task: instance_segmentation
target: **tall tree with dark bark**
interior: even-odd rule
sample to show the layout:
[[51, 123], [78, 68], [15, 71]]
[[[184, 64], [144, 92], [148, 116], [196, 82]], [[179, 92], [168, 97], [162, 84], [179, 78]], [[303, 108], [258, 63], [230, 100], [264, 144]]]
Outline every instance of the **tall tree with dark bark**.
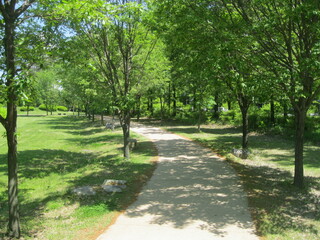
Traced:
[[85, 1], [74, 2], [62, 4], [61, 13], [70, 16], [70, 25], [83, 40], [90, 52], [95, 66], [99, 72], [101, 77], [99, 81], [104, 83], [112, 91], [113, 101], [118, 110], [118, 115], [123, 132], [124, 146], [123, 151], [126, 158], [130, 158], [129, 144], [131, 115], [134, 109], [136, 96], [132, 90], [142, 83], [138, 73], [148, 61], [157, 41], [156, 37], [143, 25], [143, 15], [146, 10], [142, 0], [115, 0], [106, 2], [100, 1], [93, 1], [89, 3]]
[[239, 15], [246, 22], [247, 33], [254, 37], [262, 50], [258, 55], [263, 63], [277, 78], [275, 84], [281, 92], [285, 93], [290, 100], [295, 114], [295, 126], [296, 130], [295, 141], [295, 160], [294, 185], [300, 188], [304, 186], [303, 153], [305, 124], [307, 112], [314, 100], [320, 92], [320, 70], [319, 66], [320, 48], [320, 1], [316, 0], [271, 0], [255, 1], [233, 0], [229, 1], [225, 0], [224, 2], [229, 11]]
[[18, 169], [17, 150], [17, 138], [16, 134], [17, 126], [17, 110], [16, 103], [18, 99], [17, 81], [16, 52], [16, 29], [20, 18], [35, 1], [36, 0], [15, 1], [17, 0], [0, 0], [0, 9], [2, 20], [1, 24], [4, 29], [3, 43], [5, 64], [5, 79], [3, 79], [4, 83], [6, 86], [6, 92], [7, 114], [5, 118], [0, 115], [0, 121], [6, 131], [8, 150], [8, 193], [9, 213], [8, 236], [18, 238], [20, 237], [20, 221], [19, 212], [18, 189], [18, 178], [17, 173]]

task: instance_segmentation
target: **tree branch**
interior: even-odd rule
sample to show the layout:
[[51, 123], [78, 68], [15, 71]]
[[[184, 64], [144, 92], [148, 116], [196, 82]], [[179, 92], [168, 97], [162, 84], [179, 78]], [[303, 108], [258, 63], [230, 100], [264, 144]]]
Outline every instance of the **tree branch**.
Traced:
[[6, 119], [2, 116], [0, 114], [0, 122], [6, 129], [7, 127], [7, 123]]
[[4, 2], [3, 4], [2, 0], [0, 0], [0, 11], [3, 17], [7, 19], [9, 18], [9, 16], [6, 11], [4, 6]]
[[18, 8], [15, 12], [15, 17], [17, 18], [31, 6], [36, 0], [25, 0], [22, 6]]

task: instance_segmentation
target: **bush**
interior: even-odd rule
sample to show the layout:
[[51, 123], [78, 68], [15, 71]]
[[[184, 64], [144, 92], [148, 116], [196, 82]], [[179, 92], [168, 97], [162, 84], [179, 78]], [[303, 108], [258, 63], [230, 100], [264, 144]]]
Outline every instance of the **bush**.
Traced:
[[45, 104], [41, 104], [39, 107], [40, 110], [48, 111], [52, 112], [50, 111], [56, 111], [57, 109], [57, 107], [52, 105], [48, 105], [48, 110]]
[[219, 117], [222, 123], [224, 124], [229, 123], [233, 123], [235, 119], [236, 114], [234, 110], [228, 110], [230, 111], [225, 111], [220, 113]]
[[[20, 107], [20, 111], [28, 111], [28, 107], [26, 106], [22, 106], [24, 107]], [[29, 107], [29, 111], [33, 111], [36, 109], [34, 107], [30, 106]]]
[[64, 106], [58, 106], [55, 108], [59, 111], [65, 111], [63, 112], [68, 111], [68, 108]]

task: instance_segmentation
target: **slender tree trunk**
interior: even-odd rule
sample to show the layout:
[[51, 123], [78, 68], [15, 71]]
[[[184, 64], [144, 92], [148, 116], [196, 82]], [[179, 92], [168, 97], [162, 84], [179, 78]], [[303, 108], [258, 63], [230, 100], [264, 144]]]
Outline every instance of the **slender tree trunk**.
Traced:
[[201, 131], [201, 120], [202, 110], [200, 105], [199, 103], [198, 112], [198, 118], [197, 125], [197, 129], [200, 134]]
[[11, 237], [20, 238], [20, 222], [19, 211], [18, 188], [18, 178], [17, 173], [18, 167], [17, 150], [16, 127], [17, 115], [16, 108], [14, 103], [9, 103], [9, 107], [11, 110], [9, 114], [8, 123], [9, 121], [8, 128], [6, 129], [8, 148], [8, 192], [9, 210], [9, 214], [8, 235]]
[[104, 125], [104, 116], [103, 111], [100, 116], [101, 124], [103, 127]]
[[160, 104], [161, 116], [161, 120], [163, 120], [164, 116], [164, 109], [162, 108], [164, 108], [163, 104], [162, 97], [160, 97]]
[[168, 116], [172, 115], [171, 114], [171, 82], [169, 82], [168, 91]]
[[295, 143], [295, 162], [294, 181], [294, 185], [300, 188], [304, 187], [304, 172], [303, 159], [304, 139], [305, 124], [306, 114], [306, 109], [295, 109], [295, 122], [296, 128]]
[[242, 138], [242, 149], [245, 150], [248, 148], [248, 107], [241, 107], [242, 119], [242, 123], [243, 127], [242, 129], [243, 133]]
[[242, 150], [245, 151], [248, 147], [248, 111], [251, 103], [245, 95], [239, 94], [238, 99], [238, 101], [242, 116]]
[[193, 91], [193, 112], [194, 112], [198, 111], [196, 110], [197, 108], [197, 100], [196, 93], [196, 89], [194, 86]]
[[123, 154], [126, 159], [130, 159], [130, 148], [129, 144], [130, 132], [130, 112], [128, 111], [123, 112], [125, 113], [120, 114], [120, 122], [122, 127], [123, 133], [123, 141], [124, 145], [123, 150]]
[[288, 108], [286, 103], [284, 103], [283, 106], [283, 117], [285, 121], [287, 120], [288, 116]]
[[275, 124], [275, 107], [274, 102], [272, 99], [270, 102], [270, 120], [273, 127]]
[[153, 103], [153, 99], [152, 97], [150, 103], [150, 107], [151, 117], [155, 116], [154, 115], [154, 108]]
[[141, 97], [140, 94], [137, 98], [137, 121], [141, 120], [140, 119], [141, 111]]
[[213, 99], [215, 99], [214, 112], [213, 116], [214, 118], [218, 118], [219, 116], [219, 112], [218, 114], [219, 108], [219, 99], [218, 94], [215, 94], [215, 98]]
[[231, 101], [227, 101], [228, 109], [228, 110], [232, 110], [232, 106]]
[[[9, 237], [20, 238], [20, 221], [19, 212], [18, 189], [18, 179], [17, 172], [18, 168], [17, 149], [16, 126], [17, 128], [17, 112], [16, 105], [17, 97], [13, 86], [14, 82], [15, 72], [15, 33], [14, 29], [15, 27], [14, 18], [12, 15], [10, 19], [6, 19], [5, 30], [4, 44], [6, 61], [6, 66], [7, 74], [6, 85], [8, 88], [7, 113], [6, 124], [5, 126], [7, 138], [8, 152], [8, 194], [9, 216], [8, 233]], [[13, 14], [11, 12], [7, 14]], [[14, 4], [13, 9], [14, 11]]]
[[172, 85], [173, 95], [173, 112], [172, 116], [175, 117], [177, 113], [177, 106], [176, 93], [176, 89], [175, 84]]

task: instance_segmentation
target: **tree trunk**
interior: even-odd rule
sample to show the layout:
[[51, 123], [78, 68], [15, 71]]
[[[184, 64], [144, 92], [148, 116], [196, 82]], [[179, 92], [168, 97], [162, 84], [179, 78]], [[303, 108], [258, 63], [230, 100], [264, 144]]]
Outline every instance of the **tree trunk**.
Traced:
[[283, 115], [284, 121], [286, 121], [288, 117], [288, 108], [286, 103], [284, 103], [283, 108]]
[[215, 96], [214, 114], [213, 115], [214, 118], [218, 118], [219, 116], [219, 111], [218, 113], [219, 109], [219, 105], [218, 101], [219, 103], [219, 98], [217, 94]]
[[[7, 74], [6, 85], [8, 88], [7, 112], [6, 125], [5, 127], [7, 136], [8, 154], [8, 194], [9, 216], [8, 233], [9, 237], [20, 238], [20, 221], [19, 212], [18, 189], [18, 182], [17, 171], [18, 167], [17, 150], [17, 140], [16, 136], [17, 116], [16, 102], [17, 98], [14, 86], [13, 88], [15, 73], [15, 34], [14, 27], [15, 29], [14, 17], [10, 15], [11, 19], [6, 19], [5, 23], [5, 32], [4, 43], [6, 62], [6, 68]], [[14, 10], [14, 4], [13, 7]]]
[[272, 99], [270, 102], [270, 120], [273, 127], [275, 124], [275, 107], [274, 102]]
[[124, 112], [122, 116], [120, 116], [120, 122], [122, 127], [123, 133], [123, 139], [124, 145], [123, 150], [123, 154], [126, 159], [130, 159], [130, 148], [129, 144], [130, 132], [130, 113], [128, 112]]
[[197, 110], [196, 111], [197, 107], [197, 99], [196, 92], [197, 94], [196, 88], [193, 88], [193, 104], [192, 109], [193, 107], [192, 112], [196, 112]]
[[172, 85], [173, 95], [173, 112], [172, 116], [175, 117], [177, 113], [177, 108], [176, 93], [176, 89], [175, 84]]
[[248, 148], [248, 106], [242, 106], [241, 109], [242, 117], [242, 121], [243, 129], [242, 127], [243, 132], [242, 139], [242, 149], [245, 150]]
[[164, 116], [164, 108], [163, 104], [162, 97], [160, 97], [160, 104], [161, 116], [161, 120], [163, 120]]
[[232, 108], [231, 101], [227, 101], [228, 109], [228, 110], [232, 110]]
[[104, 116], [103, 111], [100, 116], [101, 118], [100, 117], [101, 123], [101, 125], [104, 126], [105, 125], [104, 122]]
[[138, 96], [137, 99], [137, 121], [141, 120], [140, 119], [141, 111], [141, 96]]
[[198, 112], [198, 118], [197, 125], [197, 129], [200, 134], [201, 131], [201, 118], [202, 112], [200, 104], [199, 103]]
[[305, 124], [306, 114], [306, 109], [295, 109], [295, 122], [296, 128], [295, 143], [295, 162], [294, 181], [294, 185], [300, 188], [304, 187], [304, 174], [303, 159], [304, 139]]
[[154, 109], [153, 102], [153, 98], [151, 98], [150, 107], [151, 117], [155, 116], [154, 115]]
[[9, 121], [8, 127], [6, 130], [7, 137], [8, 151], [8, 194], [9, 210], [9, 214], [8, 235], [11, 237], [20, 238], [20, 221], [19, 212], [18, 189], [18, 178], [17, 173], [18, 167], [17, 150], [16, 127], [17, 115], [16, 108], [14, 103], [9, 103], [9, 108], [12, 109], [8, 115], [8, 123]]
[[168, 91], [168, 116], [172, 115], [170, 114], [171, 112], [171, 82], [169, 82]]

